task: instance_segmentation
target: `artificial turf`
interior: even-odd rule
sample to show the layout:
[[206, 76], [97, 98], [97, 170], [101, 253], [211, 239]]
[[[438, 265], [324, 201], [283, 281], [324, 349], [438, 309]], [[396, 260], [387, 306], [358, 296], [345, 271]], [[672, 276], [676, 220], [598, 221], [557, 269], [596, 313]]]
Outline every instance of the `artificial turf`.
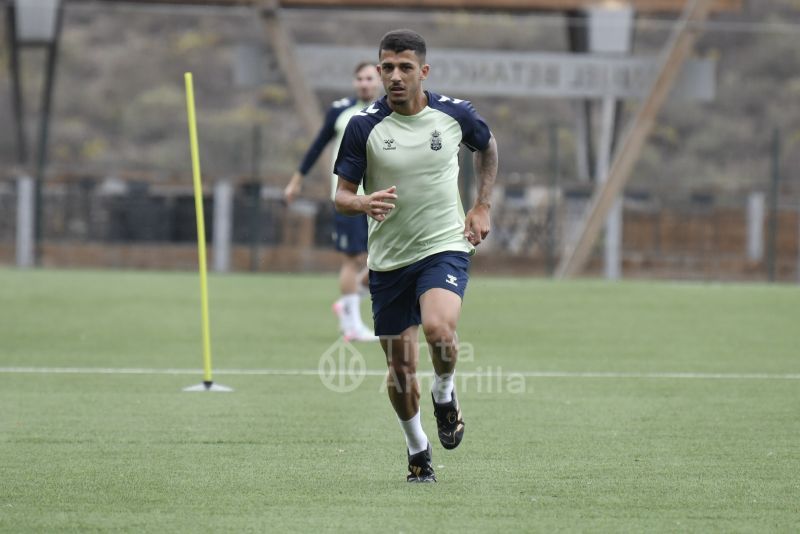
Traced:
[[[197, 275], [182, 273], [0, 270], [0, 530], [12, 532], [124, 530], [157, 532], [248, 531], [423, 531], [796, 532], [800, 525], [800, 289], [788, 286], [575, 282], [472, 276], [458, 330], [465, 349], [456, 380], [467, 426], [464, 443], [453, 452], [434, 445], [435, 486], [405, 484], [405, 443], [382, 387], [383, 360], [377, 344], [355, 346], [371, 371], [355, 389], [344, 394], [325, 386], [315, 370], [337, 337], [330, 304], [336, 295], [335, 277], [304, 275], [213, 275], [210, 281], [213, 354], [217, 381], [236, 389], [232, 394], [182, 393], [181, 388], [200, 381], [200, 317]], [[435, 442], [435, 428], [429, 398], [422, 394], [424, 428]]]

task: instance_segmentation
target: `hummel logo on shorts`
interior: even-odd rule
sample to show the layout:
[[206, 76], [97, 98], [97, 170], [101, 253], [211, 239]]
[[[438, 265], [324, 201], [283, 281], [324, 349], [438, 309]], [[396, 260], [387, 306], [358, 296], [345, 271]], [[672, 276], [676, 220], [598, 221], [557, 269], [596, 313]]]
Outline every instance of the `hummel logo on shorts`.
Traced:
[[457, 279], [455, 275], [448, 274], [447, 276], [446, 283], [453, 285], [453, 286], [458, 287]]

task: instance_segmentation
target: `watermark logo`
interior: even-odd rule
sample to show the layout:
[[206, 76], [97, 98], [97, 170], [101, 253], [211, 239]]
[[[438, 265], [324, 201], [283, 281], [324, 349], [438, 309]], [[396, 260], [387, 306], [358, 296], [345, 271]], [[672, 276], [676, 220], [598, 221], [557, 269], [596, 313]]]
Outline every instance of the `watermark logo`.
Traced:
[[[526, 377], [521, 373], [515, 372], [506, 372], [500, 367], [478, 367], [471, 371], [456, 371], [454, 377], [455, 389], [460, 394], [472, 393], [483, 394], [523, 394], [530, 391], [528, 385]], [[398, 384], [407, 384], [407, 380], [399, 380], [396, 374], [391, 369], [387, 376], [383, 379], [379, 389], [382, 393], [386, 393], [389, 388], [398, 388]], [[434, 380], [433, 374], [429, 372], [423, 372], [415, 375], [421, 391], [431, 390]], [[391, 386], [389, 382], [391, 377]]]
[[[365, 358], [355, 346], [343, 338], [339, 338], [320, 357], [318, 368], [319, 378], [325, 387], [336, 393], [349, 393], [360, 387], [368, 374], [383, 377], [378, 388], [379, 392], [386, 393], [388, 387], [400, 387], [404, 384], [411, 384], [414, 378], [424, 392], [433, 386], [433, 374], [424, 362], [431, 362], [430, 346], [424, 342], [417, 344], [415, 353], [419, 355], [418, 371], [414, 377], [397, 376], [394, 366], [389, 366], [387, 375], [378, 370], [368, 371]], [[494, 394], [522, 394], [529, 391], [527, 380], [522, 373], [505, 371], [502, 367], [487, 367], [477, 366], [468, 371], [455, 371], [455, 388], [461, 393]], [[469, 342], [458, 342], [458, 363], [476, 362], [475, 347]], [[432, 347], [434, 351], [438, 351], [443, 361], [447, 361], [445, 345]], [[394, 354], [390, 353], [388, 360], [411, 358], [412, 354]]]
[[337, 393], [345, 393], [352, 392], [360, 386], [367, 373], [366, 361], [361, 353], [349, 342], [341, 337], [321, 355], [318, 367], [318, 372], [320, 379], [325, 387]]

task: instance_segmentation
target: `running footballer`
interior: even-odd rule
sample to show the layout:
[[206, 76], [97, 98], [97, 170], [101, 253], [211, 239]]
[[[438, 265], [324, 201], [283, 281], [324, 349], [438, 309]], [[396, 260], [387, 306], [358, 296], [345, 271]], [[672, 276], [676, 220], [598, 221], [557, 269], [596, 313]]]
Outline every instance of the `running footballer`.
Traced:
[[[375, 330], [388, 361], [387, 381], [389, 397], [407, 441], [408, 482], [436, 482], [431, 460], [432, 447], [420, 423], [420, 388], [416, 376], [418, 360], [418, 329], [421, 324], [431, 355], [435, 375], [431, 392], [439, 439], [445, 450], [459, 446], [464, 434], [464, 422], [454, 387], [454, 375], [458, 352], [457, 324], [466, 287], [471, 254], [490, 231], [490, 196], [497, 172], [498, 158], [496, 142], [488, 126], [469, 102], [422, 89], [431, 67], [425, 63], [426, 43], [420, 35], [407, 29], [388, 32], [380, 42], [378, 70], [387, 95], [353, 116], [347, 124], [334, 169], [338, 179], [335, 203], [338, 211], [347, 215], [365, 214], [369, 217], [368, 260], [370, 289]], [[474, 152], [478, 186], [477, 201], [467, 213], [463, 211], [458, 188], [458, 156], [460, 144]]]

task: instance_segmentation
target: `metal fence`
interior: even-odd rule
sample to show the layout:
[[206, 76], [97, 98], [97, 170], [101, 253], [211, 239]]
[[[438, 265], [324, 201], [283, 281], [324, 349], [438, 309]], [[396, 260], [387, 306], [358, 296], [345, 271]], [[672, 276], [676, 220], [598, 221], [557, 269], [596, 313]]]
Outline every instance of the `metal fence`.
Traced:
[[[86, 3], [66, 5], [55, 89], [49, 164], [42, 187], [40, 261], [44, 265], [182, 268], [193, 267], [195, 230], [181, 73], [194, 71], [210, 242], [215, 240], [215, 228], [230, 228], [217, 266], [240, 270], [328, 270], [337, 264], [329, 239], [332, 223], [326, 164], [322, 160], [307, 181], [304, 201], [290, 209], [281, 203], [281, 190], [313, 136], [299, 120], [294, 96], [258, 19], [246, 8], [188, 8]], [[714, 95], [710, 102], [675, 98], [665, 107], [624, 194], [621, 250], [623, 276], [731, 280], [800, 280], [800, 109], [794, 104], [800, 91], [800, 25], [751, 21], [760, 7], [712, 21], [697, 46], [697, 56], [713, 64]], [[550, 274], [582, 218], [594, 184], [599, 138], [587, 144], [580, 127], [598, 130], [602, 121], [600, 101], [573, 98], [472, 95], [468, 84], [455, 97], [470, 98], [492, 127], [501, 150], [501, 170], [495, 194], [493, 232], [475, 266], [484, 271]], [[373, 48], [386, 29], [411, 25], [428, 38], [430, 50], [478, 49], [491, 54], [563, 53], [570, 48], [568, 22], [558, 16], [398, 11], [370, 11], [286, 10], [284, 24], [299, 46]], [[20, 186], [13, 129], [0, 127], [0, 263], [14, 264]], [[37, 49], [22, 52], [26, 129], [35, 133], [43, 57]], [[639, 17], [635, 22], [633, 54], [654, 59], [670, 34], [671, 20]], [[12, 104], [8, 69], [0, 69], [0, 124], [12, 124]], [[622, 132], [639, 104], [635, 98], [618, 101], [616, 132]], [[342, 97], [341, 91], [320, 88], [316, 94], [323, 105]], [[589, 265], [589, 273], [602, 273], [602, 242]], [[214, 221], [221, 197], [229, 208], [225, 225]], [[462, 196], [468, 201], [473, 183], [465, 164]], [[436, 64], [427, 85], [436, 91]]]

